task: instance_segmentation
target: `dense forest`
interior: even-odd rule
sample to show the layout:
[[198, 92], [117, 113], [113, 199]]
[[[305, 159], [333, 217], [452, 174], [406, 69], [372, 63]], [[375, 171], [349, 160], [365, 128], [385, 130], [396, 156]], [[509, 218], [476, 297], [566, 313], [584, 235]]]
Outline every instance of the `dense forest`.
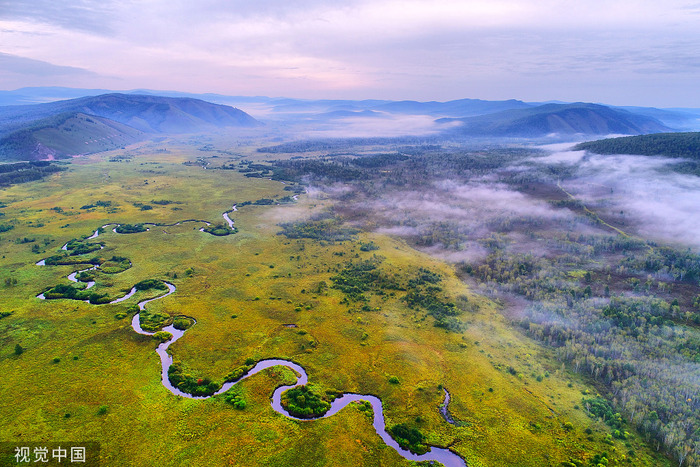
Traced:
[[21, 162], [0, 164], [0, 186], [8, 186], [13, 184], [22, 183], [39, 180], [46, 176], [60, 171], [64, 169], [48, 161], [33, 161], [29, 162]]
[[586, 150], [594, 153], [607, 155], [618, 154], [646, 155], [651, 156], [656, 155], [675, 158], [681, 158], [700, 159], [700, 132], [689, 132], [685, 133], [661, 133], [645, 135], [613, 138], [581, 143], [575, 146], [573, 150]]

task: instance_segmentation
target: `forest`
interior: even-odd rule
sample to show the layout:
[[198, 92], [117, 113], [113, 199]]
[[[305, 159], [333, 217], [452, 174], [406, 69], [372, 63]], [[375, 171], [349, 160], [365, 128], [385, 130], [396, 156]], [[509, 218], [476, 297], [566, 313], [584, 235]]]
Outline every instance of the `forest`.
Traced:
[[646, 135], [621, 137], [580, 143], [573, 148], [577, 150], [585, 150], [599, 154], [629, 154], [653, 156], [662, 156], [676, 158], [700, 159], [700, 132], [687, 132], [685, 133], [658, 133]]
[[[671, 454], [681, 466], [700, 463], [700, 394], [698, 390], [700, 354], [700, 256], [682, 248], [611, 231], [599, 215], [558, 188], [558, 181], [576, 178], [571, 167], [534, 163], [541, 154], [535, 149], [502, 148], [477, 151], [413, 147], [387, 158], [387, 154], [342, 155], [272, 162], [276, 178], [320, 186], [337, 193], [336, 220], [351, 226], [364, 216], [383, 228], [401, 230], [415, 246], [454, 255], [474, 246], [484, 252], [475, 260], [457, 262], [456, 267], [468, 283], [474, 283], [482, 292], [506, 304], [519, 295], [528, 303], [518, 312], [504, 310], [511, 321], [531, 337], [553, 349], [563, 365], [596, 381], [602, 395], [596, 399], [585, 395], [580, 404], [593, 418], [601, 418], [614, 429], [614, 436], [625, 440], [627, 426], [634, 426], [649, 442]], [[470, 211], [469, 216], [484, 218], [465, 222], [440, 215], [437, 205], [430, 211], [404, 208], [405, 214], [384, 205], [394, 192], [421, 205], [428, 199], [450, 205], [455, 200], [416, 192], [422, 188], [441, 186], [449, 178], [452, 188], [466, 186], [478, 195], [483, 178], [495, 179], [515, 197], [517, 193], [529, 194], [549, 205], [547, 216], [507, 212], [496, 215]], [[459, 330], [458, 307], [434, 299], [440, 279], [427, 276], [419, 283], [412, 284], [404, 299], [409, 306], [423, 308], [436, 318], [436, 326]], [[375, 264], [351, 264], [332, 280], [352, 300], [363, 300], [370, 289], [366, 278], [378, 279]], [[665, 143], [666, 135], [620, 139], [641, 148], [639, 141], [649, 141], [647, 154], [658, 153], [654, 142]], [[611, 147], [598, 142], [579, 145], [576, 149], [607, 148], [616, 152], [636, 152], [611, 140]], [[697, 148], [697, 134], [674, 135], [673, 152], [684, 144]], [[536, 254], [522, 252], [516, 241], [537, 242]], [[347, 188], [338, 191], [339, 182]], [[445, 196], [455, 196], [445, 189]]]

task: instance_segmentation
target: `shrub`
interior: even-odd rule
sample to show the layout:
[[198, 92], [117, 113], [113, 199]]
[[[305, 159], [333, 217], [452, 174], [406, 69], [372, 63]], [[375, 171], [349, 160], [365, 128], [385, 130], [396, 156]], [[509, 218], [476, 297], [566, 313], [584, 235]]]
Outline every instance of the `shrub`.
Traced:
[[428, 451], [428, 447], [423, 444], [425, 437], [419, 430], [409, 427], [405, 424], [401, 423], [393, 426], [387, 430], [402, 448], [407, 449], [417, 454], [422, 454]]
[[154, 334], [153, 334], [152, 338], [162, 343], [166, 342], [171, 339], [172, 339], [173, 335], [170, 333], [166, 331], [158, 331]]
[[156, 279], [148, 279], [139, 282], [133, 286], [140, 291], [151, 289], [165, 290], [168, 288], [163, 281]]
[[226, 395], [225, 401], [230, 404], [235, 408], [239, 410], [244, 410], [247, 406], [245, 399], [239, 394], [231, 393]]
[[189, 318], [185, 317], [176, 317], [173, 321], [173, 325], [176, 329], [181, 330], [185, 330], [191, 327], [193, 323]]
[[307, 386], [303, 385], [289, 389], [283, 393], [281, 401], [282, 405], [289, 414], [299, 418], [309, 418], [318, 417], [326, 413], [330, 408], [330, 403]]

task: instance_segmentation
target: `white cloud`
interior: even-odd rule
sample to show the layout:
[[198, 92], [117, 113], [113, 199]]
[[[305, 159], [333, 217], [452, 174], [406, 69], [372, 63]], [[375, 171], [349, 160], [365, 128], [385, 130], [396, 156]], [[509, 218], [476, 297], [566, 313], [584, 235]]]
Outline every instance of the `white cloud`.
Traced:
[[[183, 0], [119, 1], [78, 1], [68, 8], [49, 1], [23, 2], [0, 0], [0, 46], [5, 53], [66, 66], [85, 68], [104, 77], [117, 77], [128, 87], [173, 88], [239, 94], [267, 94], [300, 97], [374, 97], [436, 99], [467, 97], [583, 100], [635, 104], [634, 97], [647, 100], [643, 104], [654, 104], [653, 96], [672, 105], [690, 105], [681, 96], [696, 95], [690, 90], [700, 74], [700, 62], [695, 58], [700, 34], [692, 5], [687, 2], [546, 0], [540, 1], [429, 0], [380, 1], [358, 0], [343, 2], [270, 0], [258, 2], [213, 0], [193, 2]], [[28, 34], [49, 34], [48, 38]]]

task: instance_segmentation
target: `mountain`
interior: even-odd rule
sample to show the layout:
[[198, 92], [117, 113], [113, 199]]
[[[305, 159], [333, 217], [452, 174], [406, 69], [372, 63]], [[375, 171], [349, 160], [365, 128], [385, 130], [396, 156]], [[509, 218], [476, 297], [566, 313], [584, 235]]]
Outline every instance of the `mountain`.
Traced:
[[147, 138], [150, 133], [195, 133], [226, 127], [254, 127], [262, 124], [241, 110], [229, 106], [209, 103], [198, 99], [140, 95], [105, 94], [42, 104], [0, 107], [0, 159], [11, 160], [42, 159], [97, 152], [116, 148]]
[[645, 107], [617, 107], [636, 114], [648, 116], [656, 119], [665, 125], [681, 131], [696, 131], [700, 129], [700, 109], [693, 109], [689, 108], [681, 109], [661, 109]]
[[462, 122], [461, 127], [452, 130], [462, 134], [495, 137], [540, 137], [553, 134], [564, 135], [584, 134], [589, 135], [623, 134], [632, 135], [669, 131], [673, 130], [654, 118], [596, 104], [575, 103], [573, 104], [547, 104], [530, 108], [509, 110], [481, 116], [462, 118], [444, 118], [437, 121], [441, 123]]
[[574, 150], [584, 150], [598, 154], [608, 155], [617, 154], [647, 155], [652, 156], [657, 155], [674, 158], [686, 158], [700, 160], [700, 132], [689, 132], [687, 133], [662, 133], [646, 135], [605, 139], [581, 143], [574, 147]]
[[177, 98], [145, 95], [105, 94], [42, 104], [0, 107], [0, 132], [21, 128], [25, 123], [67, 112], [77, 112], [107, 118], [132, 127], [147, 133], [192, 133], [230, 126], [247, 127], [259, 125], [258, 121], [241, 110], [229, 106], [214, 104], [193, 98]]
[[146, 135], [141, 131], [106, 118], [74, 112], [68, 112], [36, 121], [27, 127], [12, 133], [0, 140], [0, 160], [51, 160], [74, 155], [92, 153], [115, 149], [144, 139]]

